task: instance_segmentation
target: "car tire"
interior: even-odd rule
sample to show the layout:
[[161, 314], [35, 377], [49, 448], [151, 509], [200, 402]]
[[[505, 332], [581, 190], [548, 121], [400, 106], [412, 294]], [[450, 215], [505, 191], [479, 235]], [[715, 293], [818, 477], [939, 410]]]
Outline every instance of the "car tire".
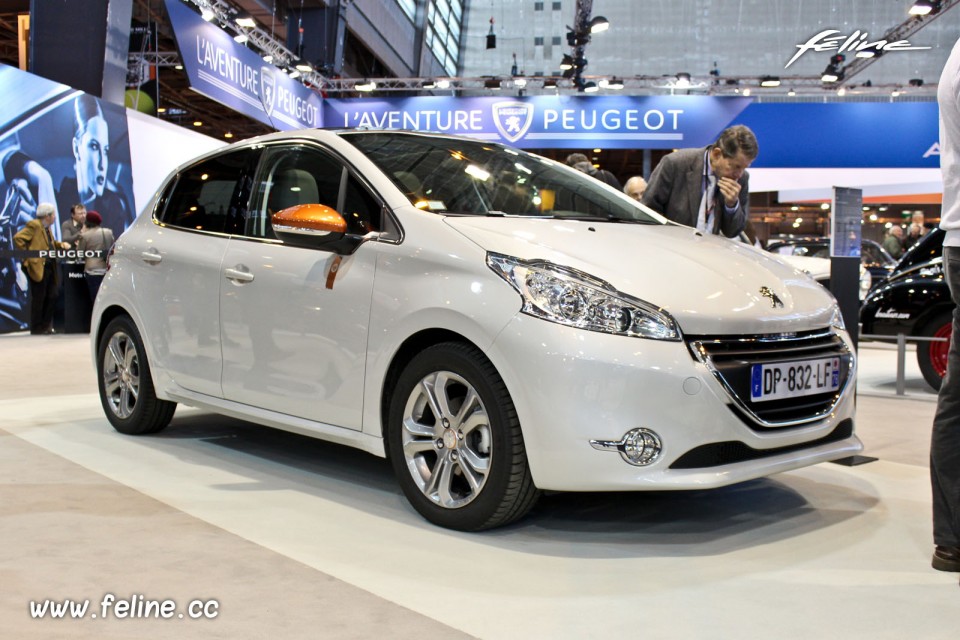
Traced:
[[176, 409], [176, 403], [157, 399], [143, 343], [135, 324], [129, 316], [119, 316], [108, 324], [98, 343], [97, 354], [97, 369], [98, 385], [102, 407], [109, 421], [117, 431], [130, 435], [141, 435], [159, 432], [169, 424]]
[[521, 518], [530, 510], [539, 496], [529, 470], [519, 421], [512, 401], [505, 385], [494, 367], [480, 351], [470, 345], [450, 342], [429, 347], [413, 358], [398, 378], [388, 412], [388, 449], [397, 480], [410, 503], [427, 520], [441, 526], [462, 531], [478, 531], [501, 526]]
[[[919, 367], [924, 378], [935, 390], [939, 390], [943, 377], [946, 372], [947, 358], [950, 342], [926, 341], [919, 341], [917, 345], [917, 359]], [[935, 337], [949, 339], [952, 333], [952, 315], [949, 311], [937, 315], [923, 325], [917, 336], [929, 338]]]

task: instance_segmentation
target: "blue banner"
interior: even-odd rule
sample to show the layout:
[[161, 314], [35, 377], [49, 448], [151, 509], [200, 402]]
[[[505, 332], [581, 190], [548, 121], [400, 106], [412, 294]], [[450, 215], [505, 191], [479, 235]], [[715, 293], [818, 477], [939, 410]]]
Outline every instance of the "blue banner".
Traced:
[[442, 132], [501, 142], [522, 148], [565, 148], [576, 149], [594, 146], [609, 148], [645, 148], [664, 149], [705, 146], [751, 103], [747, 98], [703, 98], [692, 96], [539, 96], [526, 98], [486, 97], [424, 97], [372, 99], [326, 99], [324, 119], [328, 128], [357, 127], [375, 129], [402, 129]]
[[581, 149], [591, 147], [634, 149], [667, 149], [704, 146], [714, 141], [723, 129], [735, 123], [749, 126], [757, 135], [761, 151], [753, 166], [767, 168], [935, 168], [939, 167], [938, 114], [936, 102], [871, 103], [752, 103], [752, 99], [703, 96], [542, 96], [525, 98], [489, 97], [424, 97], [368, 99], [325, 99], [325, 121], [330, 128], [401, 129], [449, 133], [496, 141], [522, 148]]
[[868, 102], [834, 103], [751, 104], [733, 123], [749, 126], [757, 134], [761, 152], [752, 166], [768, 168], [939, 168], [938, 105], [932, 101], [890, 103]]
[[323, 127], [321, 97], [274, 66], [264, 62], [258, 54], [237, 43], [222, 29], [203, 20], [198, 14], [178, 0], [166, 0], [166, 5], [174, 30], [182, 60], [192, 88], [202, 94], [235, 110], [279, 130]]

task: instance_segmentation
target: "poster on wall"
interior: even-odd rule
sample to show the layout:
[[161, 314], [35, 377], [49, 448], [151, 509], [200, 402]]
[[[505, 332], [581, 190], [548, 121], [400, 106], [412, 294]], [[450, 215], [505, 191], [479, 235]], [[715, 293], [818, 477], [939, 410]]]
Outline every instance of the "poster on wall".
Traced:
[[57, 208], [57, 219], [51, 230], [59, 239], [61, 226], [70, 216], [70, 208], [77, 203], [100, 213], [104, 224], [118, 237], [134, 218], [132, 172], [125, 110], [82, 92], [6, 65], [0, 65], [0, 129], [0, 302], [0, 333], [25, 329], [29, 313], [27, 306], [27, 282], [14, 249], [13, 235], [34, 217], [39, 203], [48, 202]]

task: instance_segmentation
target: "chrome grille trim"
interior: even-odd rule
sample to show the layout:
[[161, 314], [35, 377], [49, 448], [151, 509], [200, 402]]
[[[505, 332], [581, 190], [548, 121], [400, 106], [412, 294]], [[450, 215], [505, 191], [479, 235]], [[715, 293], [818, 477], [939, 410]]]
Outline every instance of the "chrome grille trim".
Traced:
[[[704, 365], [721, 385], [734, 405], [730, 409], [763, 430], [803, 425], [823, 419], [834, 411], [855, 378], [856, 356], [841, 336], [832, 330], [827, 329], [789, 334], [775, 334], [744, 336], [687, 336], [687, 343], [693, 357]], [[715, 359], [741, 359], [746, 369], [762, 362], [821, 357], [838, 355], [847, 366], [840, 388], [827, 400], [811, 402], [810, 396], [796, 398], [796, 408], [801, 411], [803, 406], [818, 405], [805, 416], [782, 420], [763, 418], [750, 400], [741, 396], [716, 364]]]

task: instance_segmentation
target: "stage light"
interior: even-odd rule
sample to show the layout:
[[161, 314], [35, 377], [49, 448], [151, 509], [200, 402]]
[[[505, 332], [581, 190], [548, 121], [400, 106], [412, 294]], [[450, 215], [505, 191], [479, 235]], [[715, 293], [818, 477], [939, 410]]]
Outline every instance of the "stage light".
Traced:
[[600, 33], [609, 29], [610, 23], [604, 16], [598, 16], [591, 19], [588, 24], [590, 33]]
[[248, 12], [240, 12], [235, 19], [235, 22], [238, 26], [246, 28], [252, 28], [256, 27], [256, 23], [252, 15]]
[[942, 0], [916, 0], [909, 10], [909, 14], [915, 16], [924, 16], [938, 13], [942, 7]]
[[775, 76], [771, 76], [767, 75], [761, 77], [760, 86], [765, 87], [771, 88], [780, 86], [781, 82], [780, 78]]

